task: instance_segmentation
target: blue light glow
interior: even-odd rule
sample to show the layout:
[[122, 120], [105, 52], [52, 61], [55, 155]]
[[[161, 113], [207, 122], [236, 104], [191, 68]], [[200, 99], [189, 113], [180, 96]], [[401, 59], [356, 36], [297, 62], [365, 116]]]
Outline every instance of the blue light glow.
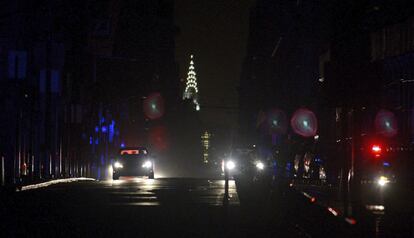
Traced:
[[101, 129], [103, 133], [106, 133], [107, 131], [107, 127], [106, 126], [102, 126], [102, 129]]
[[389, 167], [390, 165], [391, 164], [387, 162], [383, 162], [383, 166], [385, 167]]
[[122, 148], [126, 147], [125, 146], [124, 142], [123, 144], [122, 142], [120, 146], [122, 147], [120, 148]]
[[115, 133], [115, 122], [113, 119], [111, 123], [109, 126], [109, 142], [111, 143], [113, 142], [113, 138]]

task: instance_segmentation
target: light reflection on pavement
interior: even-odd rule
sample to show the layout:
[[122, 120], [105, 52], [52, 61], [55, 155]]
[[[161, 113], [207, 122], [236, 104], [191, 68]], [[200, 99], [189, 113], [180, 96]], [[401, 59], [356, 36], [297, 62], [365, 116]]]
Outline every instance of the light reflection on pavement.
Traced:
[[[110, 205], [121, 206], [146, 206], [169, 205], [173, 202], [179, 204], [200, 204], [212, 206], [222, 206], [224, 193], [224, 180], [181, 179], [172, 178], [168, 179], [148, 179], [140, 178], [124, 177], [119, 180], [108, 180], [99, 183], [104, 186], [95, 187], [93, 184], [90, 189], [98, 189], [105, 194], [109, 194]], [[230, 201], [229, 205], [239, 205], [239, 202], [234, 182], [232, 179], [229, 183], [229, 191]]]

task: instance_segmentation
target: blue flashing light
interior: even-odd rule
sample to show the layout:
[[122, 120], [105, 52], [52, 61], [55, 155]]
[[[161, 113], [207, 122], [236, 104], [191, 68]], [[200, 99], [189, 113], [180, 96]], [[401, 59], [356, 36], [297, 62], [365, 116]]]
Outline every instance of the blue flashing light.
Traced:
[[93, 138], [94, 137], [90, 136], [89, 141], [90, 145], [94, 144], [93, 143]]
[[383, 162], [383, 166], [386, 167], [390, 167], [390, 163], [388, 162]]
[[99, 132], [99, 127], [97, 125], [95, 128], [95, 132]]
[[122, 142], [120, 146], [122, 147], [120, 148], [122, 148], [126, 147], [125, 146], [124, 142], [123, 144]]
[[99, 140], [100, 139], [96, 138], [95, 143], [97, 146], [99, 144]]
[[107, 131], [107, 127], [106, 126], [102, 126], [101, 132], [102, 131], [104, 133], [108, 132]]

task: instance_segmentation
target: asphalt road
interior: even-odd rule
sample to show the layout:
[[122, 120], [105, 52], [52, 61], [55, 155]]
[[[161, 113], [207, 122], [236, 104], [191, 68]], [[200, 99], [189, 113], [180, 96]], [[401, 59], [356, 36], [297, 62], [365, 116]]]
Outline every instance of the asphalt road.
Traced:
[[274, 206], [268, 206], [264, 203], [260, 204], [241, 205], [233, 181], [230, 181], [229, 192], [229, 206], [223, 206], [224, 180], [191, 179], [187, 178], [139, 179], [130, 178], [113, 181], [79, 182], [55, 185], [45, 188], [3, 195], [1, 200], [2, 228], [2, 237], [30, 236], [57, 237], [158, 237], [162, 236], [171, 237], [306, 237], [305, 233], [295, 224], [290, 220], [288, 215]]

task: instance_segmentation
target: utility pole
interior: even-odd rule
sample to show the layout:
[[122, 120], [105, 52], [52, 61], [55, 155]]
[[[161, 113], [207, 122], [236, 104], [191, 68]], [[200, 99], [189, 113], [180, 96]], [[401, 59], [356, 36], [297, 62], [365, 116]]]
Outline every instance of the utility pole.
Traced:
[[223, 205], [224, 207], [228, 207], [229, 203], [229, 170], [226, 165], [227, 165], [227, 160], [225, 160], [224, 165], [224, 181], [225, 183], [224, 188]]
[[0, 173], [1, 171], [0, 177], [1, 175], [1, 183], [0, 185], [3, 186], [5, 185], [5, 167], [4, 160], [4, 156], [1, 156], [0, 159], [1, 170]]
[[49, 178], [51, 174], [51, 156], [50, 149], [51, 125], [50, 121], [51, 107], [50, 103], [51, 97], [51, 91], [50, 58], [50, 51], [51, 53], [50, 44], [50, 32], [48, 32], [46, 43], [46, 58], [45, 81], [45, 115], [44, 128], [45, 138], [44, 154], [43, 173], [44, 177]]
[[21, 110], [22, 104], [20, 99], [21, 95], [21, 89], [22, 85], [18, 82], [18, 67], [19, 63], [18, 61], [18, 57], [15, 58], [14, 77], [15, 82], [14, 84], [15, 94], [14, 92], [17, 113], [16, 111], [16, 125], [15, 138], [15, 142], [14, 169], [14, 179], [20, 180], [21, 162], [21, 127], [21, 114], [22, 108]]

